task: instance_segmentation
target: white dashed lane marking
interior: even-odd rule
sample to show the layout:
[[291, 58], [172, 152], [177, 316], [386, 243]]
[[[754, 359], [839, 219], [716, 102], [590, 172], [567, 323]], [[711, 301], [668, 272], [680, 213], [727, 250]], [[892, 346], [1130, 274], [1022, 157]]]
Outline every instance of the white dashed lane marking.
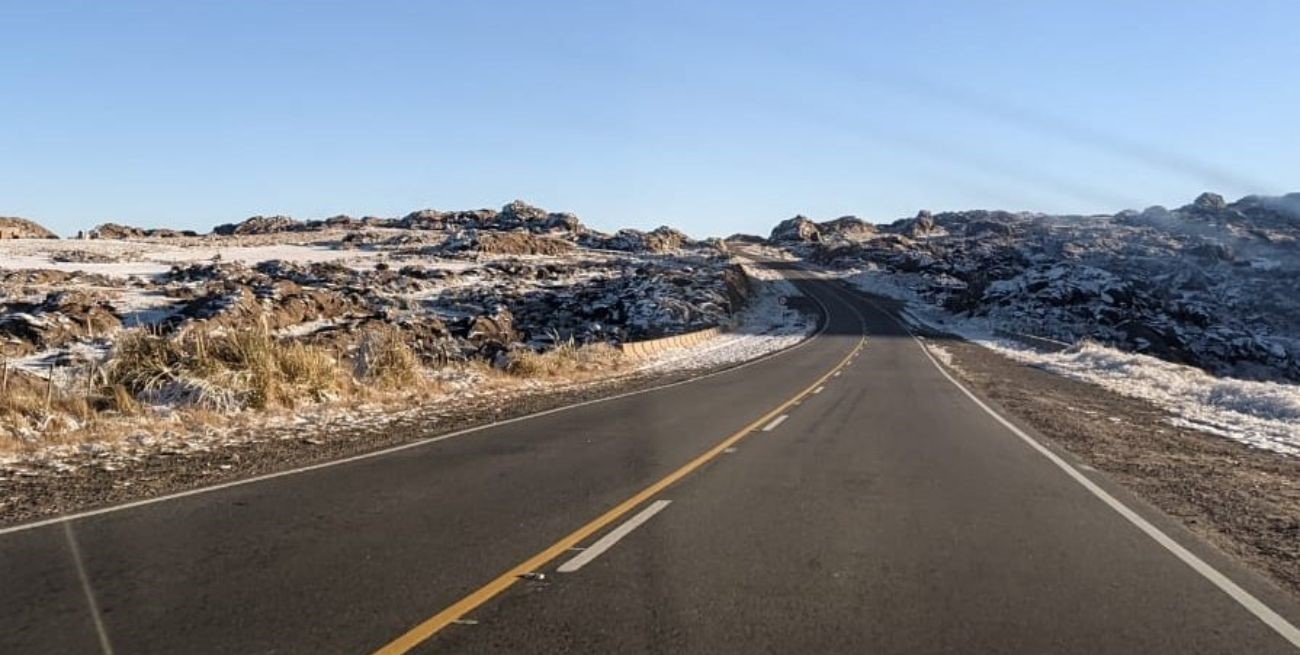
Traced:
[[560, 565], [556, 571], [560, 573], [569, 573], [577, 571], [596, 558], [634, 530], [670, 504], [670, 500], [657, 500], [581, 552], [580, 554]]
[[764, 427], [763, 426], [762, 431], [769, 432], [773, 430], [781, 424], [788, 419], [788, 414], [784, 414], [779, 416], [774, 419]]

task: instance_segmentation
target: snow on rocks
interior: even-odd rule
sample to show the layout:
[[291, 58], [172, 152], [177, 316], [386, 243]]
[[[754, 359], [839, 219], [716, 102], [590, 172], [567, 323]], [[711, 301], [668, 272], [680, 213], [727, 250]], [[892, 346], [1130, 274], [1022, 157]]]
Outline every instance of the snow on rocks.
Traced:
[[1172, 211], [1157, 207], [1105, 216], [1057, 216], [989, 211], [927, 213], [881, 226], [873, 233], [836, 231], [831, 222], [816, 224], [817, 239], [800, 238], [792, 233], [790, 220], [777, 227], [773, 242], [838, 270], [880, 272], [870, 282], [969, 318], [986, 318], [1004, 330], [1068, 342], [1089, 338], [1125, 350], [1198, 367], [1215, 374], [1250, 379], [1300, 382], [1300, 297], [1291, 290], [1300, 268], [1300, 214], [1296, 194], [1280, 198], [1248, 196], [1230, 204], [1213, 194], [1204, 194], [1190, 205]]
[[[319, 404], [342, 389], [359, 397], [368, 377], [348, 377], [367, 353], [367, 335], [385, 334], [402, 343], [399, 359], [451, 398], [471, 398], [495, 378], [484, 374], [532, 351], [671, 336], [722, 325], [737, 325], [739, 331], [709, 345], [709, 353], [679, 353], [678, 367], [690, 369], [753, 357], [802, 339], [804, 325], [767, 290], [751, 301], [752, 286], [719, 242], [697, 242], [670, 228], [603, 234], [584, 227], [576, 217], [514, 202], [498, 211], [441, 212], [425, 209], [400, 219], [334, 217], [305, 223], [282, 217], [257, 217], [201, 237], [172, 230], [105, 225], [83, 238], [64, 241], [11, 240], [0, 242], [0, 356], [13, 384], [22, 384], [22, 402], [0, 407], [0, 444], [38, 454], [84, 424], [79, 416], [92, 411], [96, 435], [125, 427], [169, 425], [189, 412], [204, 411], [256, 425], [260, 412]], [[196, 436], [178, 427], [175, 442], [219, 446], [233, 437], [215, 432]], [[268, 352], [284, 361], [258, 370], [237, 368]], [[555, 380], [511, 379], [520, 389], [551, 388]], [[115, 362], [129, 358], [145, 377], [124, 377]], [[42, 407], [60, 421], [35, 420], [29, 407]], [[296, 380], [276, 387], [279, 374]]]
[[761, 266], [746, 263], [743, 267], [750, 278], [764, 282], [753, 295], [728, 332], [707, 342], [689, 347], [666, 350], [642, 366], [642, 370], [651, 371], [702, 369], [751, 360], [795, 345], [808, 337], [815, 327], [816, 322], [812, 317], [789, 306], [787, 299], [803, 295], [795, 286], [776, 272]]
[[[1146, 401], [1170, 413], [1175, 423], [1231, 439], [1254, 447], [1293, 456], [1300, 455], [1300, 385], [1281, 382], [1253, 381], [1215, 376], [1201, 369], [1111, 347], [1087, 339], [1049, 353], [1026, 344], [1007, 333], [1001, 322], [991, 316], [959, 316], [927, 301], [919, 288], [926, 289], [924, 280], [877, 270], [842, 275], [858, 289], [907, 302], [901, 316], [915, 327], [958, 335], [1010, 358], [1058, 374], [1101, 386], [1122, 395]], [[949, 362], [951, 357], [941, 347], [927, 341], [926, 347], [942, 361]]]

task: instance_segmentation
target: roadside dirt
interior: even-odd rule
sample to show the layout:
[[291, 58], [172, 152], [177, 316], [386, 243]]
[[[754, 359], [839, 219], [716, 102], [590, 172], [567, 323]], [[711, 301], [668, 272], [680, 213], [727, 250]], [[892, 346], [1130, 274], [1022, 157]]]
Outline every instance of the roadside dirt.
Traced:
[[430, 406], [402, 412], [390, 420], [377, 420], [363, 426], [322, 424], [255, 427], [258, 439], [206, 448], [161, 450], [126, 463], [115, 459], [110, 467], [98, 462], [96, 453], [88, 453], [73, 467], [43, 470], [31, 475], [0, 475], [0, 527], [168, 494], [344, 458], [459, 430], [576, 403], [675, 382], [733, 365], [704, 370], [684, 370], [655, 374], [637, 374], [561, 389], [521, 390], [458, 401], [456, 406]]
[[1049, 438], [1178, 520], [1222, 549], [1267, 574], [1294, 595], [1300, 596], [1300, 460], [1251, 448], [1223, 438], [1171, 425], [1169, 414], [1145, 402], [1120, 396], [1094, 385], [1072, 380], [1009, 359], [977, 345], [957, 340], [943, 340], [942, 347], [952, 354], [952, 368], [974, 391], [995, 402]]

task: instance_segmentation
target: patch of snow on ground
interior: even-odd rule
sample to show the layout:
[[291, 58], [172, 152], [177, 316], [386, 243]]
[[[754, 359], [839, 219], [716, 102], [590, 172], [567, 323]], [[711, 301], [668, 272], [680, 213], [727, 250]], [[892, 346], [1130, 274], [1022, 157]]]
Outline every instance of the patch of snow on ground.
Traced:
[[123, 326], [134, 327], [159, 324], [177, 313], [184, 303], [159, 291], [153, 290], [144, 291], [136, 289], [128, 289], [120, 293], [113, 300], [113, 306], [121, 317]]
[[749, 277], [765, 281], [757, 295], [751, 298], [749, 304], [741, 313], [731, 331], [716, 338], [694, 346], [667, 350], [640, 368], [647, 371], [701, 369], [745, 361], [793, 346], [806, 338], [815, 327], [815, 320], [803, 313], [786, 306], [781, 298], [802, 295], [794, 285], [776, 272], [764, 268], [745, 265]]
[[930, 353], [945, 365], [950, 367], [954, 367], [954, 361], [951, 352], [942, 346], [931, 343], [927, 343], [926, 346]]
[[[1197, 368], [1176, 364], [1149, 356], [1131, 353], [1089, 342], [1079, 344], [1060, 352], [1041, 352], [1014, 341], [996, 336], [996, 325], [986, 319], [957, 317], [920, 299], [908, 283], [907, 276], [873, 271], [856, 271], [845, 277], [851, 284], [864, 291], [904, 301], [909, 305], [901, 314], [909, 324], [950, 332], [1008, 357], [1061, 375], [1094, 384], [1125, 396], [1150, 402], [1175, 416], [1172, 423], [1225, 437], [1254, 447], [1292, 456], [1300, 456], [1300, 385], [1216, 377]], [[931, 353], [940, 349], [930, 344]]]
[[[50, 349], [24, 356], [7, 359], [5, 365], [14, 370], [18, 370], [44, 378], [49, 377], [51, 370], [58, 370], [64, 377], [71, 372], [65, 367], [68, 360], [101, 362], [105, 360], [110, 349], [109, 343], [103, 341], [92, 343], [77, 342], [60, 348]], [[55, 376], [55, 381], [60, 383], [61, 377]]]
[[1042, 353], [1003, 344], [984, 344], [1012, 358], [1058, 374], [1092, 383], [1126, 396], [1147, 400], [1175, 415], [1173, 423], [1230, 438], [1255, 447], [1294, 456], [1300, 455], [1300, 386], [1268, 382], [1258, 382], [1216, 377], [1192, 367], [1175, 364], [1149, 356], [1125, 352], [1092, 343], [1083, 343], [1062, 353]]
[[[53, 240], [24, 239], [0, 241], [0, 269], [50, 269], [68, 272], [82, 272], [112, 277], [153, 276], [168, 273], [172, 266], [208, 261], [218, 254], [223, 262], [242, 262], [251, 266], [265, 261], [276, 260], [299, 263], [354, 261], [361, 265], [382, 253], [376, 251], [354, 250], [338, 250], [322, 246], [289, 244], [257, 246], [205, 246], [184, 247], [148, 242], [105, 240]], [[52, 261], [55, 255], [74, 251], [85, 251], [119, 259], [109, 263]]]

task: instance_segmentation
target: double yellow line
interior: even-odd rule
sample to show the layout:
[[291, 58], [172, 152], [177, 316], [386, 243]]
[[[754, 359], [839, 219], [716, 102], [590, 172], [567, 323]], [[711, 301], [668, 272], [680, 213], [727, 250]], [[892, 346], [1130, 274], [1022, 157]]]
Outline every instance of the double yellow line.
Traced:
[[493, 580], [408, 631], [376, 651], [374, 655], [397, 655], [407, 652], [507, 589], [525, 574], [536, 571], [592, 535], [605, 528], [668, 487], [703, 466], [793, 405], [799, 402], [846, 365], [863, 346], [867, 338], [862, 335], [852, 350], [836, 365], [803, 390], [684, 465], [548, 547], [505, 572]]

